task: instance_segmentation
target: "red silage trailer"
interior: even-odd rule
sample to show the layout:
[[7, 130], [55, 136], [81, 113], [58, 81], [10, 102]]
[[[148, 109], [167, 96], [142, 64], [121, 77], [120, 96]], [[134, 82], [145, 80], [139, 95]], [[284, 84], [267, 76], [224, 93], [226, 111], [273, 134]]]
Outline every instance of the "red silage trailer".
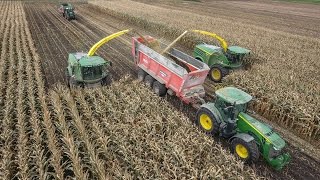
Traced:
[[[145, 36], [144, 38], [138, 37], [132, 37], [132, 52], [136, 66], [138, 67], [138, 76], [139, 80], [143, 81], [152, 88], [157, 94], [161, 96], [166, 94], [175, 95], [180, 98], [183, 102], [195, 104], [199, 102], [205, 95], [203, 84], [210, 69], [206, 64], [176, 49], [172, 48], [166, 53], [162, 55], [153, 49], [149, 48], [146, 44], [157, 42], [160, 48], [163, 49], [167, 46], [150, 36]], [[149, 43], [144, 42], [145, 40]]]

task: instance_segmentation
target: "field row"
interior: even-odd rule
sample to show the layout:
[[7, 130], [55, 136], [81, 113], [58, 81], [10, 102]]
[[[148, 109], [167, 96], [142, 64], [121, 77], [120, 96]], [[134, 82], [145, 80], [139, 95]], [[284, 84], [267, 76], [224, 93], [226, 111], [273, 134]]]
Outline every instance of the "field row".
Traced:
[[[1, 1], [1, 25], [0, 29], [1, 33], [1, 54], [0, 61], [1, 65], [0, 74], [0, 95], [1, 99], [0, 106], [0, 130], [0, 179], [12, 179], [15, 175], [22, 179], [30, 179], [31, 175], [37, 177], [44, 177], [43, 171], [44, 169], [42, 144], [43, 142], [43, 135], [40, 129], [40, 121], [48, 122], [48, 110], [45, 99], [45, 93], [40, 64], [40, 60], [36, 52], [27, 22], [22, 3], [10, 1]], [[32, 173], [28, 172], [32, 169]]]

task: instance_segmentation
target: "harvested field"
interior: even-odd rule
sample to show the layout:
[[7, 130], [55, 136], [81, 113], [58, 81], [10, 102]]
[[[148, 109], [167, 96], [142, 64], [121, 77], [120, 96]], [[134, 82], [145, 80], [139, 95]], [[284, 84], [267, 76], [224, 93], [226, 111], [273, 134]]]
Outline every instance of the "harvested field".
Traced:
[[[153, 30], [153, 32], [173, 37], [178, 35], [186, 29], [201, 29], [213, 31], [226, 39], [231, 44], [236, 44], [251, 49], [254, 54], [253, 56], [254, 64], [248, 71], [238, 71], [229, 76], [226, 80], [224, 85], [235, 85], [247, 90], [257, 98], [253, 109], [265, 117], [287, 128], [289, 128], [298, 135], [308, 140], [317, 144], [320, 137], [319, 96], [320, 83], [318, 78], [320, 65], [318, 60], [320, 44], [320, 39], [299, 35], [258, 26], [254, 24], [248, 24], [241, 22], [235, 22], [231, 20], [206, 15], [192, 13], [187, 11], [176, 10], [175, 8], [163, 7], [136, 2], [128, 0], [121, 1], [90, 1], [90, 3], [105, 7], [108, 12], [116, 16]], [[199, 39], [197, 36], [191, 35], [182, 42], [191, 49]], [[215, 89], [218, 86], [207, 84], [208, 87]], [[172, 16], [177, 17], [172, 20]]]

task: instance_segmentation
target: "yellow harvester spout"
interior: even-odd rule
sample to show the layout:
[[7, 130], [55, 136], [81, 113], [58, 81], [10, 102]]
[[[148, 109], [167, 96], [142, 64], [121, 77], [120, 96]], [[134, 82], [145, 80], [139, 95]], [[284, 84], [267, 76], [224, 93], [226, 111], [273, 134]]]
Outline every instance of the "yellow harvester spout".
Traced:
[[113, 39], [129, 32], [130, 30], [128, 29], [126, 30], [120, 31], [116, 33], [110, 35], [104, 38], [98, 42], [93, 46], [92, 47], [89, 51], [88, 54], [88, 56], [93, 56], [98, 48], [102, 46], [104, 44]]
[[193, 32], [199, 33], [205, 35], [211, 36], [211, 37], [215, 38], [220, 42], [221, 46], [224, 50], [226, 52], [228, 47], [227, 42], [221, 37], [214, 33], [209, 32], [200, 30], [193, 30]]

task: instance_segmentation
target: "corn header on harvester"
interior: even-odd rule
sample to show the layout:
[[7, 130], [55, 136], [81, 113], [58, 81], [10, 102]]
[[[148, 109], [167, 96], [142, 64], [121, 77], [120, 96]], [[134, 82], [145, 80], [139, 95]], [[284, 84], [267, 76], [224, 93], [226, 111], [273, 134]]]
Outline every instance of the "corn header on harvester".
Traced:
[[129, 30], [125, 30], [113, 34], [104, 38], [98, 42], [90, 49], [88, 53], [78, 52], [74, 53], [70, 53], [68, 59], [68, 65], [66, 69], [66, 80], [70, 88], [80, 87], [84, 88], [85, 87], [95, 87], [107, 85], [111, 83], [112, 79], [108, 68], [113, 65], [110, 61], [106, 60], [99, 56], [94, 55], [98, 48], [109, 41], [122, 35], [130, 31]]

